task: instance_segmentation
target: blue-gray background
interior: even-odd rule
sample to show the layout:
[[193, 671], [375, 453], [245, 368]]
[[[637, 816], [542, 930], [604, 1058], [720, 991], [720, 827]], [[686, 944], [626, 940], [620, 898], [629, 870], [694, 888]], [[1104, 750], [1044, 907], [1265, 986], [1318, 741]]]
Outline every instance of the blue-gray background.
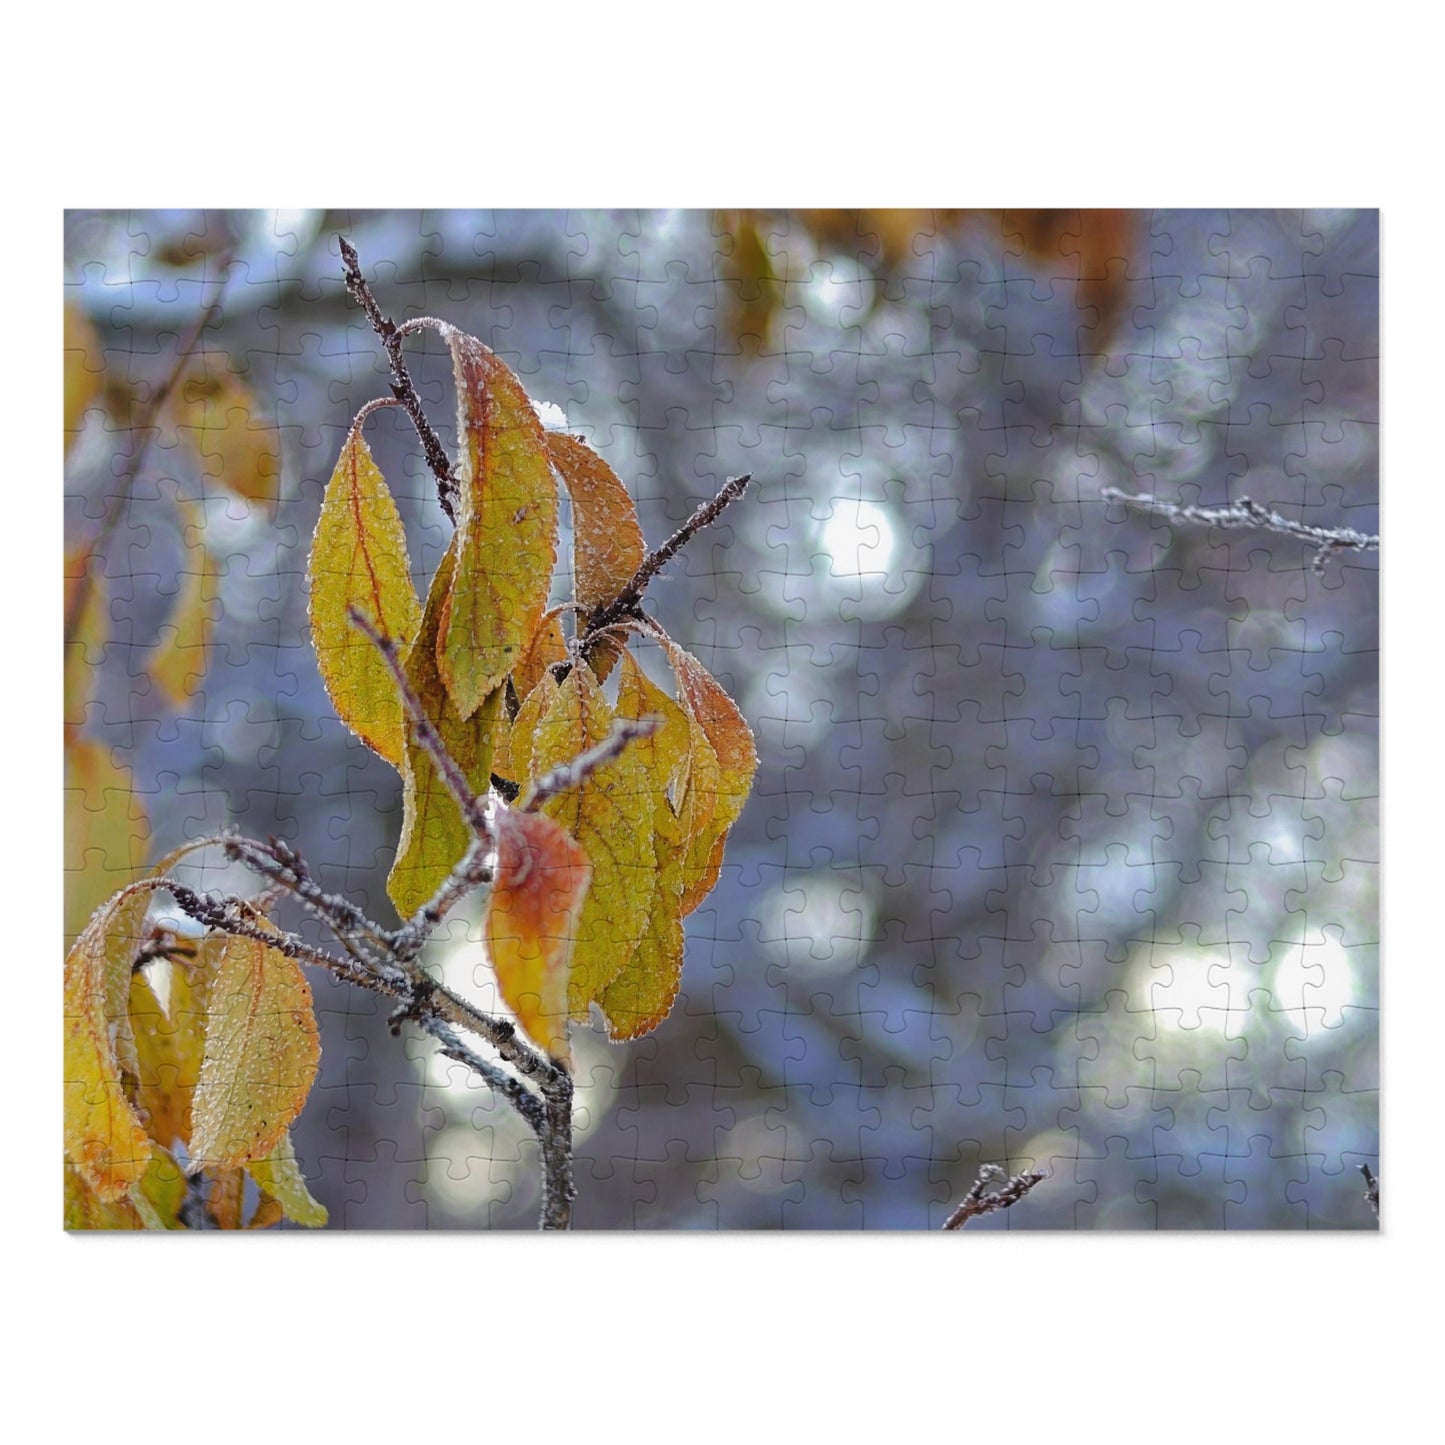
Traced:
[[[227, 247], [238, 256], [207, 346], [225, 352], [282, 429], [283, 503], [275, 526], [213, 491], [206, 532], [225, 560], [216, 648], [201, 695], [178, 714], [149, 686], [143, 670], [184, 564], [166, 479], [195, 490], [185, 447], [155, 448], [106, 555], [116, 626], [85, 735], [111, 744], [147, 796], [155, 853], [228, 822], [292, 839], [324, 880], [387, 913], [383, 882], [399, 828], [398, 779], [331, 716], [306, 640], [305, 551], [341, 438], [357, 406], [386, 390], [379, 346], [342, 289], [334, 234], [347, 233], [390, 315], [438, 314], [482, 337], [599, 448], [633, 490], [649, 540], [658, 541], [729, 474], [753, 472], [751, 492], [651, 590], [655, 614], [731, 688], [756, 731], [762, 765], [715, 892], [691, 919], [682, 999], [655, 1036], [625, 1048], [580, 1038], [579, 1227], [936, 1227], [984, 1160], [1053, 1170], [1025, 1205], [970, 1228], [1374, 1227], [1354, 1166], [1377, 1156], [1377, 561], [1346, 555], [1316, 577], [1307, 546], [1283, 538], [1166, 526], [1099, 499], [1105, 485], [1214, 505], [1246, 494], [1309, 522], [1377, 530], [1378, 218], [1374, 212], [1138, 212], [1100, 290], [1080, 292], [1076, 257], [1023, 252], [996, 217], [938, 217], [900, 248], [869, 229], [795, 215], [560, 213], [68, 213], [65, 282], [96, 324], [109, 368], [136, 384], [164, 376]], [[533, 1226], [536, 1160], [516, 1121], [412, 1035], [391, 1039], [378, 1001], [315, 978], [324, 1045], [321, 1078], [294, 1133], [304, 1169], [337, 1227]], [[368, 433], [403, 508], [420, 588], [447, 539], [418, 447], [390, 411]], [[101, 512], [115, 446], [98, 412], [71, 457], [66, 526], [78, 539]], [[488, 1001], [488, 971], [461, 918], [434, 958], [452, 985]], [[450, 367], [436, 341], [418, 338], [409, 354], [435, 422], [450, 437]], [[739, 232], [763, 245], [775, 308], [760, 342], [743, 333], [758, 315]]]

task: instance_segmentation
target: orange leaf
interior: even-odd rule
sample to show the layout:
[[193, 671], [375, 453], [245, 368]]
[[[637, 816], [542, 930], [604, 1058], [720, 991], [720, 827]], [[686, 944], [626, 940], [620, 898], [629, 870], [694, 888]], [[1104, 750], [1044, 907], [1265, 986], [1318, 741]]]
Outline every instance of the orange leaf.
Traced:
[[406, 646], [416, 637], [423, 610], [411, 582], [404, 532], [397, 508], [356, 422], [352, 425], [326, 492], [312, 544], [309, 566], [311, 628], [319, 670], [339, 718], [371, 748], [399, 769], [403, 768], [403, 707], [383, 656], [348, 619], [353, 606], [384, 635]]
[[225, 940], [211, 994], [205, 1056], [192, 1104], [191, 1159], [210, 1168], [227, 1169], [270, 1155], [309, 1094], [319, 1063], [320, 1046], [310, 990], [297, 963], [271, 946], [250, 938], [231, 936]]
[[623, 483], [602, 457], [586, 443], [562, 432], [548, 433], [546, 440], [551, 459], [566, 485], [573, 504], [573, 567], [576, 602], [588, 613], [617, 597], [645, 560], [646, 548], [634, 505]]
[[497, 844], [496, 871], [484, 922], [487, 945], [502, 996], [527, 1033], [552, 1056], [565, 1061], [571, 1057], [567, 1034], [570, 966], [592, 870], [583, 848], [556, 823], [541, 813], [525, 813], [499, 804], [493, 818]]
[[543, 429], [527, 393], [510, 370], [479, 340], [447, 326], [444, 332], [452, 348], [458, 405], [460, 511], [457, 570], [443, 609], [437, 655], [441, 675], [461, 716], [468, 718], [524, 657], [545, 607], [556, 557], [557, 501]]

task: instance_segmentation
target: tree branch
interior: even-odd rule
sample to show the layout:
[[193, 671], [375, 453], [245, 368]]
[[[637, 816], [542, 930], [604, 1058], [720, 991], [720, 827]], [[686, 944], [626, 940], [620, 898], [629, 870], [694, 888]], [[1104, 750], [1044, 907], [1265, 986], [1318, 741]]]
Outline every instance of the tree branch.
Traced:
[[660, 546], [648, 554], [633, 576], [612, 601], [597, 608], [590, 616], [579, 642], [585, 656], [599, 634], [612, 625], [635, 616], [644, 592], [652, 579], [698, 532], [718, 518], [728, 505], [742, 496], [751, 479], [751, 473], [728, 479], [715, 496], [699, 506], [682, 526]]
[[1367, 1163], [1362, 1163], [1359, 1167], [1366, 1183], [1365, 1197], [1372, 1207], [1377, 1218], [1379, 1217], [1379, 1184], [1378, 1180]]
[[978, 1178], [942, 1226], [944, 1230], [957, 1230], [971, 1219], [1009, 1208], [1025, 1196], [1049, 1174], [1047, 1170], [1029, 1170], [1009, 1178], [998, 1190], [986, 1193], [987, 1186], [1005, 1178], [1005, 1170], [997, 1164], [986, 1164], [981, 1167]]
[[338, 236], [346, 287], [353, 300], [362, 307], [381, 341], [389, 362], [393, 395], [406, 411], [422, 443], [428, 465], [437, 481], [439, 502], [448, 518], [455, 526], [460, 489], [450, 462], [439, 438], [427, 419], [403, 357], [402, 342], [405, 332], [382, 313], [362, 272], [358, 253], [345, 237]]
[[1341, 550], [1379, 551], [1380, 535], [1368, 535], [1351, 528], [1324, 528], [1289, 519], [1246, 497], [1240, 497], [1236, 503], [1220, 507], [1174, 504], [1149, 493], [1133, 495], [1109, 485], [1101, 490], [1104, 500], [1118, 501], [1132, 507], [1157, 513], [1173, 521], [1219, 527], [1224, 529], [1253, 528], [1289, 536], [1310, 543], [1317, 548], [1312, 565], [1316, 574], [1323, 575], [1328, 559]]

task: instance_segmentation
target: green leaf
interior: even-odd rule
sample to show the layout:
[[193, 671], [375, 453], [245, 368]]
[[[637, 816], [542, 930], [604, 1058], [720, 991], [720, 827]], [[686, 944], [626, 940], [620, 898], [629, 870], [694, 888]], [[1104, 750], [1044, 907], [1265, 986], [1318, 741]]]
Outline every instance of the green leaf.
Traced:
[[544, 611], [556, 558], [557, 500], [543, 429], [527, 394], [513, 373], [480, 341], [448, 326], [444, 331], [453, 353], [458, 409], [460, 508], [456, 573], [443, 610], [437, 656], [441, 674], [460, 715], [468, 718], [524, 658]]
[[311, 630], [320, 673], [339, 718], [371, 748], [401, 770], [404, 750], [404, 710], [382, 654], [348, 619], [353, 606], [385, 636], [407, 647], [415, 637], [423, 612], [411, 581], [404, 533], [398, 510], [362, 436], [360, 426], [354, 422], [327, 489], [314, 536], [309, 565]]

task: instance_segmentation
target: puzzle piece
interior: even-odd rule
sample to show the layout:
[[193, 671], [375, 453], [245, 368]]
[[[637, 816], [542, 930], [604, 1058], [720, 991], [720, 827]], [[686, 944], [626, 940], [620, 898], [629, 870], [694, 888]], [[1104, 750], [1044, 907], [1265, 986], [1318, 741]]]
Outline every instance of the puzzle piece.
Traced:
[[[1020, 1201], [967, 1229], [1372, 1229], [1356, 1166], [1378, 1162], [1378, 577], [1373, 551], [1338, 551], [1316, 572], [1311, 541], [1260, 527], [1229, 529], [1104, 496], [1105, 487], [1185, 508], [1253, 500], [1307, 526], [1375, 531], [1378, 514], [1378, 215], [1373, 212], [132, 212], [66, 214], [67, 945], [109, 893], [178, 846], [228, 829], [287, 840], [319, 885], [395, 928], [385, 882], [400, 838], [402, 778], [344, 726], [318, 672], [308, 621], [307, 556], [327, 483], [357, 409], [390, 393], [387, 355], [344, 285], [337, 233], [354, 243], [375, 297], [393, 321], [434, 314], [482, 339], [614, 467], [656, 547], [729, 477], [751, 472], [751, 488], [652, 581], [643, 606], [718, 679], [752, 725], [760, 766], [708, 897], [688, 917], [680, 995], [659, 1029], [626, 1045], [574, 1025], [576, 1226], [599, 1229], [938, 1229], [988, 1163], [1051, 1171]], [[532, 1228], [543, 1196], [534, 1132], [477, 1071], [381, 998], [308, 969], [323, 1040], [319, 1078], [291, 1133], [304, 1178], [335, 1228]], [[212, 301], [204, 353], [276, 435], [282, 473], [275, 515], [220, 465], [206, 430], [157, 405]], [[396, 503], [422, 596], [454, 533], [411, 421], [393, 407], [368, 417], [364, 434]], [[455, 911], [420, 956], [432, 976], [479, 1009], [501, 1010], [475, 897]], [[444, 338], [419, 330], [403, 346], [418, 397], [447, 454], [458, 452], [452, 358]], [[174, 866], [200, 891], [260, 890], [242, 865], [209, 850]], [[314, 948], [346, 949], [284, 895], [273, 916]], [[574, 515], [563, 503], [554, 604], [570, 601]], [[182, 696], [162, 685], [156, 657], [182, 648]], [[178, 612], [208, 564], [204, 626]], [[655, 645], [637, 644], [644, 670], [668, 671]]]

